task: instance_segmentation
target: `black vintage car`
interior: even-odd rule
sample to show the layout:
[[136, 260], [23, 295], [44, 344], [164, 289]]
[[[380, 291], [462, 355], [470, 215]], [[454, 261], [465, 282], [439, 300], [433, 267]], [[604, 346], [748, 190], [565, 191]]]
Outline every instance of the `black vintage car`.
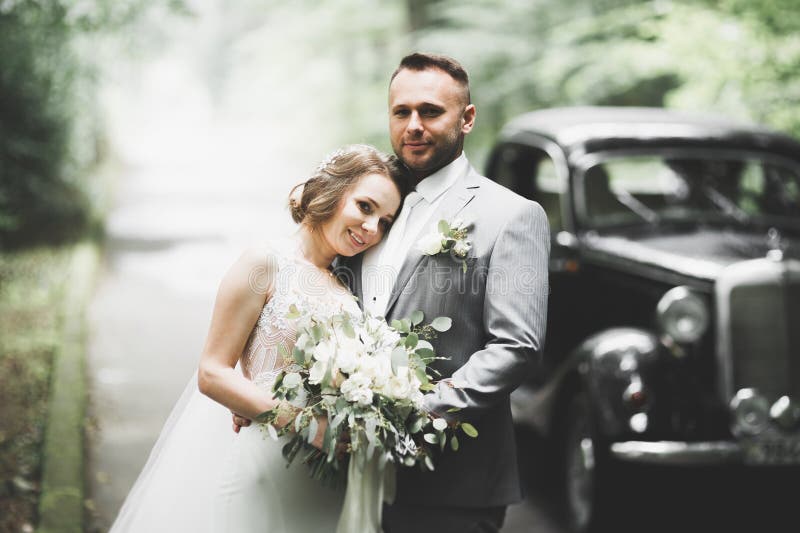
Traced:
[[487, 176], [544, 206], [551, 225], [550, 298], [544, 369], [512, 395], [516, 422], [533, 426], [562, 450], [559, 472], [568, 521], [576, 532], [597, 529], [613, 507], [612, 481], [619, 466], [640, 463], [668, 465], [744, 465], [737, 468], [800, 464], [800, 143], [790, 137], [764, 128], [720, 118], [657, 109], [584, 107], [540, 110], [520, 116], [504, 127], [488, 161]]

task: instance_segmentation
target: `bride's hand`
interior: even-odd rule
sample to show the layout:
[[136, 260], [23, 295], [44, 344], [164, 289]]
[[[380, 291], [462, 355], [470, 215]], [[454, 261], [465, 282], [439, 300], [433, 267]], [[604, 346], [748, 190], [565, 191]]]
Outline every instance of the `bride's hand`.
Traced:
[[234, 432], [239, 433], [242, 427], [247, 427], [251, 425], [252, 421], [245, 417], [234, 412], [232, 412], [233, 428]]
[[327, 417], [323, 416], [317, 416], [316, 418], [318, 425], [317, 432], [315, 438], [310, 444], [321, 451], [327, 451], [323, 449], [324, 437], [327, 430], [328, 425], [328, 421]]

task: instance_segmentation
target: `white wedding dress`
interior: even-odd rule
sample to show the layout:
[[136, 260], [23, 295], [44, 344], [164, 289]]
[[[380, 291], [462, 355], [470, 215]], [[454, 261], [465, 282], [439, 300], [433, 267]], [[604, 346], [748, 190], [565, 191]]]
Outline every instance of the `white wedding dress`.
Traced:
[[[273, 441], [256, 423], [234, 434], [230, 410], [199, 393], [195, 374], [171, 413], [143, 469], [123, 505], [111, 529], [111, 533], [256, 533], [322, 533], [335, 531], [343, 503], [344, 490], [334, 490], [309, 477], [308, 469], [298, 457], [289, 469], [280, 452], [285, 440]], [[284, 318], [291, 304], [325, 314], [344, 311], [360, 313], [353, 295], [336, 284], [329, 274], [288, 254], [269, 251], [279, 267], [274, 284], [273, 296], [265, 305], [237, 365], [245, 376], [268, 392], [283, 363], [279, 348], [282, 344], [290, 354], [297, 335], [290, 322]]]

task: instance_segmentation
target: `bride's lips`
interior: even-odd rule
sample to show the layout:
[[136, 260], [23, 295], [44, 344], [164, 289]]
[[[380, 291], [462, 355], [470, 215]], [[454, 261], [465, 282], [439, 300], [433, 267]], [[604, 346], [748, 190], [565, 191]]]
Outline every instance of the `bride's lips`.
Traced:
[[366, 241], [362, 238], [354, 233], [353, 231], [348, 229], [348, 234], [350, 238], [352, 244], [357, 248], [361, 248], [366, 245]]

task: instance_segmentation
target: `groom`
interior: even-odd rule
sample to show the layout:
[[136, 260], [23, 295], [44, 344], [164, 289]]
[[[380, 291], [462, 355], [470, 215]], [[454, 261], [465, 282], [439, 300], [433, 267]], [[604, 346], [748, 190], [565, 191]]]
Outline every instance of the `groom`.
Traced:
[[[404, 57], [391, 79], [389, 89], [389, 129], [393, 150], [411, 171], [415, 189], [407, 198], [387, 238], [364, 254], [348, 259], [344, 266], [351, 268], [351, 286], [367, 311], [390, 319], [408, 317], [415, 310], [423, 311], [426, 321], [442, 315], [452, 318], [452, 327], [432, 341], [437, 354], [448, 358], [434, 365], [445, 379], [425, 398], [428, 409], [440, 416], [471, 422], [479, 431], [477, 439], [461, 436], [459, 451], [447, 451], [436, 458], [434, 473], [399, 467], [395, 502], [383, 510], [384, 533], [498, 532], [504, 521], [506, 506], [522, 499], [508, 394], [540, 365], [545, 334], [548, 286], [549, 227], [542, 207], [479, 175], [463, 153], [464, 138], [473, 128], [477, 110], [470, 100], [468, 74], [456, 60], [444, 56], [416, 53]], [[440, 220], [451, 222], [458, 218], [468, 225], [467, 241], [471, 244], [464, 259], [450, 250], [428, 256], [418, 249], [421, 238], [435, 231]]]

